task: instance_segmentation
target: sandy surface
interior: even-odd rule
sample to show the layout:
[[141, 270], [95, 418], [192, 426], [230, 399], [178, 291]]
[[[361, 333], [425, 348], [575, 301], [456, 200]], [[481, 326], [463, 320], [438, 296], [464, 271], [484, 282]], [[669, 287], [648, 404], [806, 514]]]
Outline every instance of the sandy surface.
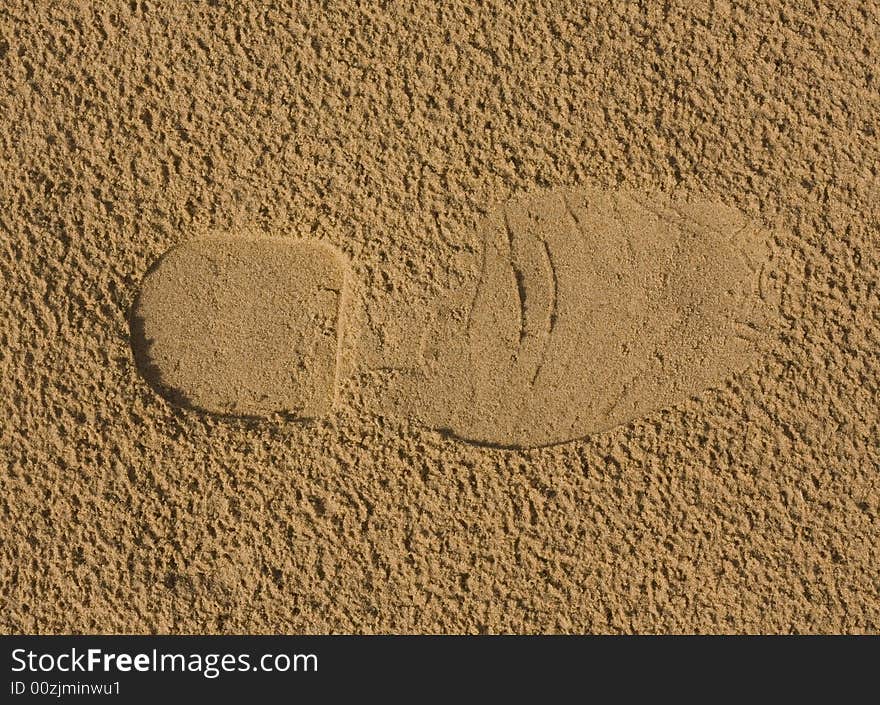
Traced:
[[[880, 39], [876, 2], [805, 11], [797, 3], [656, 5], [649, 10], [568, 4], [462, 5], [265, 5], [249, 10], [221, 3], [13, 3], [0, 10], [0, 370], [3, 632], [429, 632], [880, 631], [880, 423], [877, 408], [880, 365], [880, 136]], [[419, 329], [438, 305], [478, 275], [485, 218], [534, 194], [581, 188], [671, 194], [723, 204], [770, 235], [781, 326], [749, 365], [721, 365], [722, 383], [604, 431], [547, 448], [505, 450], [464, 443], [408, 414], [388, 413], [366, 393], [379, 375], [342, 374], [328, 410], [328, 356], [336, 343], [332, 302], [293, 283], [278, 289], [331, 332], [316, 358], [310, 402], [272, 381], [285, 372], [267, 347], [259, 401], [277, 393], [285, 405], [315, 403], [316, 421], [229, 418], [180, 408], [156, 392], [132, 351], [130, 319], [146, 273], [168, 249], [215, 233], [319, 241], [336, 248], [351, 270], [352, 314], [364, 333], [340, 364], [401, 371], [420, 355]], [[522, 344], [544, 320], [506, 302]], [[522, 255], [525, 301], [550, 297], [541, 277], [528, 279], [529, 256]], [[218, 383], [204, 393], [225, 404], [231, 389]], [[226, 361], [238, 370], [240, 347]]]

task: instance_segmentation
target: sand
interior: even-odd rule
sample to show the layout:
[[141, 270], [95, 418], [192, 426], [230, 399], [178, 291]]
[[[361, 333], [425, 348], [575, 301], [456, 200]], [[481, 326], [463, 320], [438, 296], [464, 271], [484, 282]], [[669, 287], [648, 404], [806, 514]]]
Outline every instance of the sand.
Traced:
[[[797, 4], [684, 3], [640, 9], [578, 3], [380, 6], [195, 3], [13, 3], [0, 10], [0, 342], [3, 524], [0, 545], [4, 632], [876, 632], [880, 623], [880, 424], [877, 412], [880, 333], [877, 36], [879, 8], [871, 2], [808, 10]], [[159, 282], [187, 247], [203, 252], [202, 267]], [[568, 214], [560, 195], [593, 194]], [[259, 354], [259, 384], [247, 360]]]

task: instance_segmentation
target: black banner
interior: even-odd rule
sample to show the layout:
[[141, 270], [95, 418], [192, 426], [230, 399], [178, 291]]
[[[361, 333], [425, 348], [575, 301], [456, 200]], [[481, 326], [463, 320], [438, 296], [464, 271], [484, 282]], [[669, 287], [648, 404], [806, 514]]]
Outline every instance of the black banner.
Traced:
[[516, 699], [607, 701], [649, 696], [742, 697], [823, 693], [838, 700], [847, 692], [876, 696], [876, 666], [880, 643], [875, 637], [735, 637], [552, 637], [328, 636], [306, 637], [253, 636], [177, 637], [117, 636], [0, 636], [5, 655], [7, 679], [0, 692], [0, 702], [68, 701], [85, 702], [170, 702], [215, 699], [224, 702], [257, 698], [257, 702], [293, 702], [303, 698], [326, 700], [340, 697], [421, 701], [445, 697], [512, 697]]

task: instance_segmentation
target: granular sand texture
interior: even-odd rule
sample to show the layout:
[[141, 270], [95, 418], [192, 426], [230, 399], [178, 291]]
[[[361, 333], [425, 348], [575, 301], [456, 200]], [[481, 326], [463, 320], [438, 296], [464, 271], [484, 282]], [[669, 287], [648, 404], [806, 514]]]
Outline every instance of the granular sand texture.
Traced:
[[[880, 299], [879, 5], [875, 2], [471, 3], [11, 2], [0, 5], [0, 453], [2, 630], [6, 632], [877, 632], [880, 628]], [[188, 248], [202, 249], [202, 269], [154, 287]], [[431, 407], [440, 391], [461, 401]]]

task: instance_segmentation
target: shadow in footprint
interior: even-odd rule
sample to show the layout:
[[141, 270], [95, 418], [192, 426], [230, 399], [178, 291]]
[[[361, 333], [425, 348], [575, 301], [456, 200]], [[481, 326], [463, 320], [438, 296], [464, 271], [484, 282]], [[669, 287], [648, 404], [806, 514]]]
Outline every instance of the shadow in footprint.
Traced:
[[[130, 309], [128, 314], [130, 344], [137, 369], [142, 377], [154, 391], [176, 406], [188, 409], [195, 409], [191, 401], [183, 390], [170, 385], [164, 380], [161, 366], [156, 363], [151, 354], [151, 350], [156, 340], [147, 336], [147, 320], [141, 312], [141, 303], [142, 292], [139, 292]], [[164, 255], [150, 266], [144, 277], [146, 279], [161, 266]]]

